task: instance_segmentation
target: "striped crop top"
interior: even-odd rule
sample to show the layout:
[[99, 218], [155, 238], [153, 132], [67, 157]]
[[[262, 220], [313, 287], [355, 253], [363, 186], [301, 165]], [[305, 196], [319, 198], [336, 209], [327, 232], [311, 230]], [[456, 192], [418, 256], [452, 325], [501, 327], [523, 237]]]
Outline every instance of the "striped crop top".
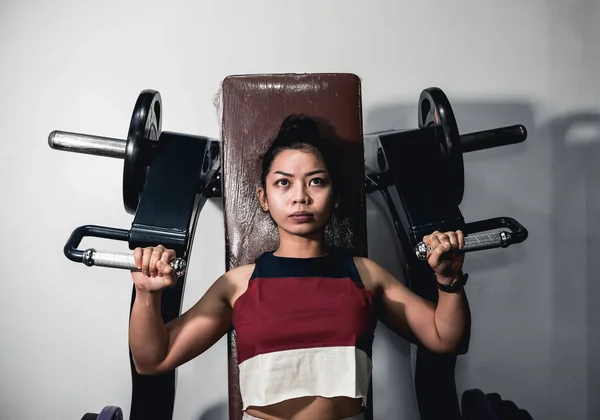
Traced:
[[233, 323], [236, 333], [240, 389], [244, 411], [249, 406], [266, 406], [294, 398], [310, 396], [361, 398], [366, 405], [372, 370], [372, 344], [377, 323], [375, 294], [365, 289], [355, 265], [351, 254], [338, 250], [322, 257], [308, 258], [277, 257], [271, 252], [264, 253], [258, 258], [247, 289], [235, 302], [233, 310]]

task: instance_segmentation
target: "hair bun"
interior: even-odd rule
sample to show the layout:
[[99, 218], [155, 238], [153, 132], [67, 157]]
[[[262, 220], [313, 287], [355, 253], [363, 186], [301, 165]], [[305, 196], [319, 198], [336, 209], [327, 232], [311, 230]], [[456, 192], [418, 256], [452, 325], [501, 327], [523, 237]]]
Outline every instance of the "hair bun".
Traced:
[[320, 135], [319, 129], [317, 123], [311, 118], [302, 114], [293, 114], [286, 118], [281, 125], [278, 137], [281, 138], [292, 139], [300, 137], [319, 137]]

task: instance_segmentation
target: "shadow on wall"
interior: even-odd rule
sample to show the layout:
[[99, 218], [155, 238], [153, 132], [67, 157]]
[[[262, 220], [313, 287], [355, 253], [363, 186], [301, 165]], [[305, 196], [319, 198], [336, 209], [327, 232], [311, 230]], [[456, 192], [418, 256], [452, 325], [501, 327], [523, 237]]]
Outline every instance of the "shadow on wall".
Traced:
[[[378, 323], [373, 348], [373, 419], [395, 419], [418, 420], [419, 416], [413, 386], [413, 379], [411, 363], [411, 347], [410, 343], [399, 337], [382, 323]], [[398, 279], [402, 279], [404, 272], [403, 262], [400, 256], [401, 249], [397, 239], [393, 223], [384, 200], [376, 194], [367, 195], [367, 216], [368, 250], [369, 257], [383, 266]], [[392, 193], [393, 200], [397, 197]]]
[[229, 407], [227, 403], [222, 403], [224, 404], [219, 404], [211, 407], [200, 415], [197, 420], [224, 420], [228, 419], [229, 415]]
[[[555, 379], [551, 384], [553, 394], [566, 393], [571, 401], [579, 406], [583, 419], [587, 408], [587, 419], [600, 419], [600, 402], [597, 397], [600, 386], [600, 363], [597, 357], [600, 352], [600, 316], [598, 310], [600, 306], [600, 292], [598, 285], [600, 269], [598, 263], [600, 256], [600, 113], [576, 113], [552, 120], [545, 127], [553, 147], [552, 165], [553, 171], [552, 183], [553, 187], [551, 228], [554, 247], [553, 264], [553, 289], [552, 304], [554, 316], [551, 320], [553, 327], [550, 361]], [[562, 418], [572, 415], [572, 411], [564, 409], [559, 413]]]

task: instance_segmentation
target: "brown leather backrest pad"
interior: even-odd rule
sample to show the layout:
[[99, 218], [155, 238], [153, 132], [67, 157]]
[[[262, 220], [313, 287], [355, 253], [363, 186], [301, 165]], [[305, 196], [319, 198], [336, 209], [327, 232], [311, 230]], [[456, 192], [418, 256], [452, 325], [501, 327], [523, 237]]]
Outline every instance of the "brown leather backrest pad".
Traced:
[[[342, 163], [343, 195], [345, 200], [342, 205], [343, 212], [332, 225], [328, 232], [328, 240], [331, 245], [352, 249], [356, 255], [367, 256], [366, 219], [364, 188], [364, 166], [362, 132], [361, 88], [359, 78], [351, 74], [270, 74], [229, 76], [223, 82], [222, 157], [223, 195], [226, 243], [226, 270], [252, 263], [263, 252], [277, 249], [278, 237], [276, 229], [269, 217], [263, 213], [259, 206], [256, 191], [260, 184], [260, 158], [277, 134], [282, 121], [291, 113], [301, 113], [314, 117], [322, 124], [323, 132], [336, 143]], [[241, 398], [239, 392], [235, 330], [229, 334], [229, 386], [230, 420], [241, 420]]]

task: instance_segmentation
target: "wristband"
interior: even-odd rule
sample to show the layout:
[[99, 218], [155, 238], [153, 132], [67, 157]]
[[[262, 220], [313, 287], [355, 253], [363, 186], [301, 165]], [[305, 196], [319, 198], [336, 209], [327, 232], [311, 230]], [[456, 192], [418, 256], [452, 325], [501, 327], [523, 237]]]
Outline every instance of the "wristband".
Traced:
[[438, 289], [444, 292], [449, 293], [455, 293], [463, 289], [463, 287], [467, 282], [469, 275], [461, 271], [460, 275], [458, 279], [452, 283], [447, 285], [440, 283], [437, 279], [437, 275], [434, 274], [434, 276], [438, 285]]

